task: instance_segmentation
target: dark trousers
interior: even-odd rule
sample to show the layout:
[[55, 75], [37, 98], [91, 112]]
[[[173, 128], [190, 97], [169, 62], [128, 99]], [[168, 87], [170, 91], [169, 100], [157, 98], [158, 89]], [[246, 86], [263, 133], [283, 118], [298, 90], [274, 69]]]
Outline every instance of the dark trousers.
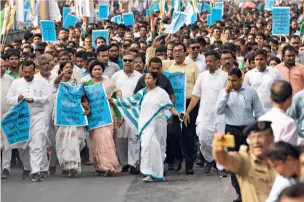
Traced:
[[[196, 126], [195, 124], [198, 113], [198, 108], [199, 110], [198, 104], [191, 112], [189, 115], [190, 117], [190, 122], [187, 127], [182, 122], [182, 129], [180, 126], [180, 122], [178, 118], [179, 117], [174, 117], [171, 124], [168, 125], [167, 148], [167, 163], [173, 163], [175, 159], [181, 161], [182, 159], [182, 155], [180, 147], [181, 149], [182, 147], [183, 154], [185, 158], [186, 166], [187, 168], [191, 168], [193, 167], [193, 163], [196, 157], [196, 139], [197, 141], [196, 132]], [[189, 102], [190, 101], [186, 102], [186, 106], [188, 107], [189, 103]]]
[[[247, 138], [244, 134], [243, 136], [243, 131], [246, 126], [238, 126], [226, 125], [225, 129], [225, 133], [229, 133], [233, 135], [235, 140], [235, 148], [229, 149], [229, 151], [239, 151], [239, 149], [241, 145], [247, 145], [246, 138]], [[235, 174], [233, 173], [231, 173], [231, 181], [232, 185], [234, 188], [236, 192], [240, 197], [241, 195], [241, 193], [239, 185]]]

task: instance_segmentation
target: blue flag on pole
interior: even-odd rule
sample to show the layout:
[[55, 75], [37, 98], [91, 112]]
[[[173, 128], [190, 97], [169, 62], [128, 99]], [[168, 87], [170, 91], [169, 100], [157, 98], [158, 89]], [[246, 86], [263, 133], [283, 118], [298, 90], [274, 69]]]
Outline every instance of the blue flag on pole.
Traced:
[[216, 21], [221, 20], [222, 20], [222, 9], [218, 8], [213, 8], [211, 14], [211, 25], [213, 25]]
[[30, 128], [30, 114], [28, 104], [25, 100], [22, 100], [15, 106], [1, 122], [2, 129], [6, 138], [7, 142], [8, 140], [9, 145], [17, 144], [18, 143], [25, 142], [29, 140]]
[[170, 72], [164, 71], [163, 74], [168, 77], [171, 83], [175, 93], [174, 92], [175, 100], [175, 108], [178, 112], [182, 112], [185, 113], [186, 107], [186, 80], [185, 73], [181, 72]]
[[211, 22], [211, 14], [207, 14], [207, 24], [208, 26], [212, 25]]
[[103, 84], [99, 83], [91, 86], [85, 86], [84, 89], [87, 97], [89, 101], [90, 105], [91, 112], [88, 116], [88, 129], [90, 130], [104, 126], [111, 124], [112, 124], [112, 116], [109, 103], [107, 99], [107, 98]]
[[42, 41], [49, 42], [55, 42], [57, 41], [55, 28], [54, 21], [48, 20], [42, 20], [40, 21], [42, 37]]
[[68, 14], [71, 13], [71, 8], [69, 7], [63, 7], [62, 18], [62, 22], [64, 22]]
[[60, 83], [60, 85], [58, 91], [56, 106], [56, 110], [55, 125], [68, 126], [84, 126], [88, 125], [87, 117], [84, 114], [84, 110], [81, 104], [81, 100], [83, 93], [83, 87], [82, 85], [78, 86], [73, 86], [69, 84], [65, 83]]
[[289, 35], [290, 31], [290, 8], [288, 7], [274, 7], [272, 10], [272, 35]]
[[67, 29], [69, 27], [74, 27], [76, 24], [78, 20], [79, 19], [75, 16], [69, 13], [68, 13], [64, 22], [63, 23], [63, 28]]
[[108, 30], [93, 30], [92, 33], [92, 44], [95, 49], [97, 47], [96, 42], [95, 42], [98, 37], [102, 37], [105, 38], [107, 46], [109, 42], [109, 34]]
[[112, 16], [111, 21], [117, 23], [115, 24], [120, 24], [121, 22], [121, 17], [122, 16], [118, 15], [113, 17]]
[[131, 25], [133, 27], [135, 23], [134, 16], [134, 14], [132, 13], [124, 13], [122, 14], [123, 22], [126, 26]]
[[98, 18], [101, 19], [108, 19], [109, 13], [109, 5], [103, 4], [102, 3], [99, 7], [99, 14]]
[[266, 0], [265, 6], [264, 9], [269, 11], [273, 9], [274, 4], [274, 0]]

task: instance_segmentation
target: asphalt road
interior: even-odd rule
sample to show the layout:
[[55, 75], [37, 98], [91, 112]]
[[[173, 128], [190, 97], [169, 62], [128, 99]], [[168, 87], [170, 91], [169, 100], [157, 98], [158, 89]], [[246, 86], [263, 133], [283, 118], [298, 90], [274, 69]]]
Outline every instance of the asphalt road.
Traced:
[[94, 202], [98, 201], [103, 202], [141, 202], [145, 201], [158, 202], [199, 202], [231, 202], [235, 197], [235, 193], [230, 183], [230, 177], [224, 178], [219, 178], [216, 170], [212, 170], [209, 175], [205, 175], [202, 168], [195, 168], [195, 175], [185, 175], [183, 170], [176, 172], [173, 171], [167, 172], [166, 180], [162, 182], [144, 183], [141, 176], [130, 175], [127, 173], [122, 173], [110, 178], [94, 176], [94, 170], [92, 166], [83, 165], [81, 174], [75, 178], [61, 177], [60, 175], [61, 171], [59, 167], [55, 175], [43, 180], [41, 183], [35, 183], [28, 180], [21, 180], [20, 178], [22, 173], [20, 169], [15, 168], [13, 169], [9, 180], [2, 180], [1, 185], [1, 202]]

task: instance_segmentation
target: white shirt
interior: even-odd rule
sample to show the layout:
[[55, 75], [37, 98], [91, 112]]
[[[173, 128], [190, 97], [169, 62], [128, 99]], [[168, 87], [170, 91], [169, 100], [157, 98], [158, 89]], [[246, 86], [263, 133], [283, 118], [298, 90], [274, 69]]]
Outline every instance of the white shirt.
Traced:
[[117, 72], [112, 76], [111, 80], [113, 80], [117, 88], [121, 90], [122, 92], [122, 96], [123, 98], [132, 96], [138, 81], [142, 75], [142, 74], [135, 70], [134, 71], [129, 77], [127, 74], [123, 71], [125, 70], [121, 70]]
[[34, 102], [33, 103], [29, 103], [29, 107], [31, 115], [31, 122], [33, 122], [35, 114], [39, 114], [39, 117], [43, 118], [44, 114], [44, 104], [47, 103], [48, 98], [47, 97], [47, 89], [46, 87], [47, 85], [45, 81], [41, 79], [37, 78], [34, 77], [32, 81], [28, 82], [23, 78], [18, 79], [14, 80], [9, 89], [8, 93], [6, 97], [6, 100], [9, 106], [13, 108], [18, 102], [18, 95], [22, 95], [26, 98], [33, 98]]
[[203, 71], [207, 70], [207, 64], [206, 66], [205, 56], [202, 54], [198, 54], [197, 58], [194, 60], [191, 59], [189, 55], [186, 57], [186, 60], [192, 61], [196, 63], [198, 67], [199, 71], [199, 72], [203, 72]]
[[264, 202], [277, 202], [280, 194], [284, 189], [292, 185], [296, 184], [296, 182], [293, 178], [289, 179], [286, 178], [280, 175], [277, 175], [273, 184], [269, 195], [266, 201]]
[[255, 68], [247, 72], [245, 75], [244, 83], [252, 87], [256, 90], [265, 112], [269, 111], [272, 107], [272, 102], [270, 98], [271, 93], [270, 91], [272, 83], [277, 80], [282, 80], [283, 78], [279, 70], [275, 68], [273, 68], [267, 67], [264, 72], [260, 72], [257, 68]]
[[[208, 131], [219, 132], [224, 132], [225, 124], [224, 115], [217, 115], [215, 103], [217, 102], [218, 94], [219, 96], [220, 91], [226, 87], [226, 85], [228, 74], [220, 69], [218, 69], [212, 75], [209, 71], [205, 71], [199, 74], [197, 80], [193, 89], [192, 95], [200, 97], [200, 107], [199, 112], [196, 123], [197, 125], [202, 123], [206, 129], [208, 127], [211, 129]], [[213, 130], [216, 129], [216, 131]]]
[[274, 134], [274, 138], [275, 142], [282, 141], [287, 142], [293, 145], [296, 145], [297, 141], [298, 132], [297, 125], [294, 119], [293, 119], [286, 115], [286, 113], [281, 109], [273, 107], [272, 109], [258, 119], [261, 121], [271, 121], [272, 123], [272, 129]]
[[6, 102], [6, 98], [9, 88], [14, 80], [14, 78], [6, 74], [5, 74], [1, 77], [0, 81], [1, 79], [1, 120], [5, 117], [6, 113], [8, 113], [10, 111], [10, 107], [9, 106]]

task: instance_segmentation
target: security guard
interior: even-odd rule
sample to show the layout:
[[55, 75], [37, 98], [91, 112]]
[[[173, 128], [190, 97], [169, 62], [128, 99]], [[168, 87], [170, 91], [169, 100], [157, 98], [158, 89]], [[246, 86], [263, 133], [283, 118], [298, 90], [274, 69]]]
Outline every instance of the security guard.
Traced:
[[258, 121], [251, 124], [244, 129], [244, 135], [246, 135], [249, 148], [244, 145], [241, 146], [239, 152], [226, 152], [224, 146], [228, 140], [226, 134], [217, 134], [214, 136], [213, 153], [216, 161], [225, 167], [225, 169], [236, 173], [241, 190], [242, 198], [237, 201], [252, 202], [264, 202], [269, 194], [270, 190], [275, 178], [275, 172], [267, 162], [265, 158], [265, 154], [270, 145], [273, 144], [274, 140], [273, 132], [271, 128], [271, 122], [267, 121]]

